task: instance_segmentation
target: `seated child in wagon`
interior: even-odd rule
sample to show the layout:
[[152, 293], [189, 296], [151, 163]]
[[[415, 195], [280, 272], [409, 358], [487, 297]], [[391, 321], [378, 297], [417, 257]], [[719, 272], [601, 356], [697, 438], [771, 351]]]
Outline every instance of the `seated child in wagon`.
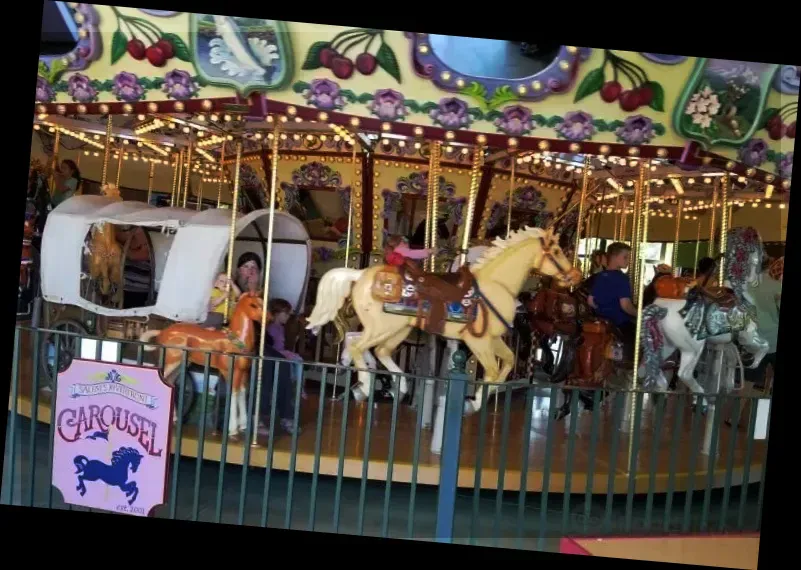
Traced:
[[203, 326], [210, 329], [218, 329], [222, 327], [225, 321], [225, 304], [226, 298], [230, 299], [229, 304], [230, 310], [234, 307], [241, 294], [240, 290], [234, 282], [224, 273], [220, 273], [216, 278], [209, 302], [209, 312], [206, 320]]

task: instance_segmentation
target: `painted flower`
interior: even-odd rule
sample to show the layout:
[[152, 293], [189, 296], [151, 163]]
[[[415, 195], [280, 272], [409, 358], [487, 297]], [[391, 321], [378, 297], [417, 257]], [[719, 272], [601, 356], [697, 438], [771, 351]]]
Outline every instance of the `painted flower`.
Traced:
[[199, 89], [198, 85], [194, 82], [190, 74], [185, 71], [176, 69], [165, 74], [164, 83], [162, 89], [169, 97], [178, 100], [189, 99], [195, 96]]
[[339, 85], [335, 82], [328, 79], [315, 79], [311, 81], [309, 89], [305, 90], [303, 94], [309, 104], [313, 105], [319, 109], [326, 110], [342, 109], [345, 105], [345, 101], [341, 95]]
[[529, 109], [520, 105], [513, 105], [502, 109], [503, 116], [495, 120], [494, 123], [498, 130], [510, 136], [522, 136], [527, 134], [535, 128], [532, 120], [531, 113]]
[[626, 118], [623, 125], [616, 130], [617, 139], [629, 145], [639, 145], [648, 143], [654, 138], [653, 123], [651, 119], [642, 115], [634, 115]]
[[93, 102], [97, 99], [98, 93], [96, 89], [91, 84], [90, 78], [80, 73], [76, 73], [69, 78], [68, 83], [68, 94], [72, 99], [74, 101], [80, 103], [88, 103]]
[[557, 133], [569, 140], [576, 141], [590, 140], [595, 132], [595, 128], [593, 124], [593, 117], [588, 113], [581, 111], [568, 112], [564, 117], [563, 121], [556, 129]]
[[114, 79], [114, 85], [111, 92], [116, 96], [117, 100], [129, 102], [134, 102], [138, 101], [144, 97], [144, 89], [138, 82], [138, 77], [134, 74], [127, 72], [120, 72]]
[[409, 113], [405, 107], [404, 96], [399, 92], [392, 89], [383, 89], [375, 91], [374, 98], [367, 106], [370, 112], [382, 120], [389, 121], [402, 120]]
[[767, 158], [768, 146], [764, 140], [759, 138], [755, 138], [750, 140], [739, 149], [739, 158], [742, 163], [750, 167], [759, 167]]
[[471, 118], [468, 112], [468, 107], [466, 102], [454, 97], [441, 99], [438, 107], [430, 112], [430, 116], [434, 123], [450, 129], [457, 129], [469, 126], [471, 122]]
[[789, 179], [792, 177], [793, 159], [793, 150], [791, 152], [784, 154], [779, 162], [778, 167], [778, 171], [779, 175], [783, 178]]
[[43, 103], [49, 103], [53, 101], [55, 97], [55, 94], [51, 86], [44, 77], [38, 76], [37, 81], [35, 99], [36, 97], [36, 102]]

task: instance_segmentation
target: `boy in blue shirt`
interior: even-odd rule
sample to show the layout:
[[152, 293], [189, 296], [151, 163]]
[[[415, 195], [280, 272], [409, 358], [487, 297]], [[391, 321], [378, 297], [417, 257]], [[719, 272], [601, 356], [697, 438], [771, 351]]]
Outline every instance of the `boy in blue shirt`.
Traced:
[[625, 349], [624, 359], [632, 359], [636, 327], [635, 319], [637, 312], [632, 300], [632, 291], [629, 278], [622, 270], [628, 267], [630, 261], [631, 247], [618, 241], [608, 246], [606, 255], [607, 261], [606, 269], [595, 276], [590, 296], [588, 300], [598, 316], [609, 321], [617, 327], [621, 334]]

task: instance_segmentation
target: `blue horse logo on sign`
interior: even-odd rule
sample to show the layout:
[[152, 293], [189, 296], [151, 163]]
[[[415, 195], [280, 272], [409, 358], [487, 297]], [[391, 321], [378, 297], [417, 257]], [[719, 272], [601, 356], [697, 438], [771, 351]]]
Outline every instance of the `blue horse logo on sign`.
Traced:
[[143, 457], [136, 449], [128, 447], [121, 447], [112, 453], [111, 466], [98, 460], [90, 460], [85, 456], [79, 455], [74, 458], [78, 483], [76, 489], [83, 497], [87, 491], [84, 481], [102, 481], [109, 486], [118, 487], [129, 497], [128, 504], [132, 505], [135, 501], [139, 492], [136, 482], [128, 480], [128, 471], [129, 465], [132, 473], [136, 473]]

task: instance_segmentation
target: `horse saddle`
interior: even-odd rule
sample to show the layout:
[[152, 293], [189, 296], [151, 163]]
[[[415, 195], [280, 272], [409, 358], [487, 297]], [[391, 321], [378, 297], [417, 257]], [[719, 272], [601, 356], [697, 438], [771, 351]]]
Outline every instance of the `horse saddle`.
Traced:
[[474, 283], [474, 277], [467, 266], [462, 266], [458, 272], [446, 273], [429, 273], [423, 272], [413, 266], [406, 265], [404, 273], [404, 279], [408, 284], [413, 282], [418, 303], [417, 310], [417, 327], [420, 328], [425, 318], [425, 332], [442, 335], [448, 315], [448, 304], [461, 303], [471, 296]]
[[692, 286], [692, 280], [685, 278], [666, 275], [655, 278], [654, 283], [655, 294], [658, 298], [679, 300], [687, 298], [687, 295]]
[[591, 319], [583, 322], [581, 326], [581, 341], [578, 347], [573, 371], [570, 376], [569, 380], [571, 384], [588, 387], [601, 385], [612, 370], [612, 362], [619, 359], [613, 354], [617, 343], [614, 328], [610, 323], [599, 319]]
[[577, 312], [577, 301], [569, 295], [552, 289], [544, 289], [539, 291], [529, 303], [527, 307], [531, 316], [531, 326], [548, 337], [556, 332], [572, 335], [576, 332], [576, 325], [575, 320]]

